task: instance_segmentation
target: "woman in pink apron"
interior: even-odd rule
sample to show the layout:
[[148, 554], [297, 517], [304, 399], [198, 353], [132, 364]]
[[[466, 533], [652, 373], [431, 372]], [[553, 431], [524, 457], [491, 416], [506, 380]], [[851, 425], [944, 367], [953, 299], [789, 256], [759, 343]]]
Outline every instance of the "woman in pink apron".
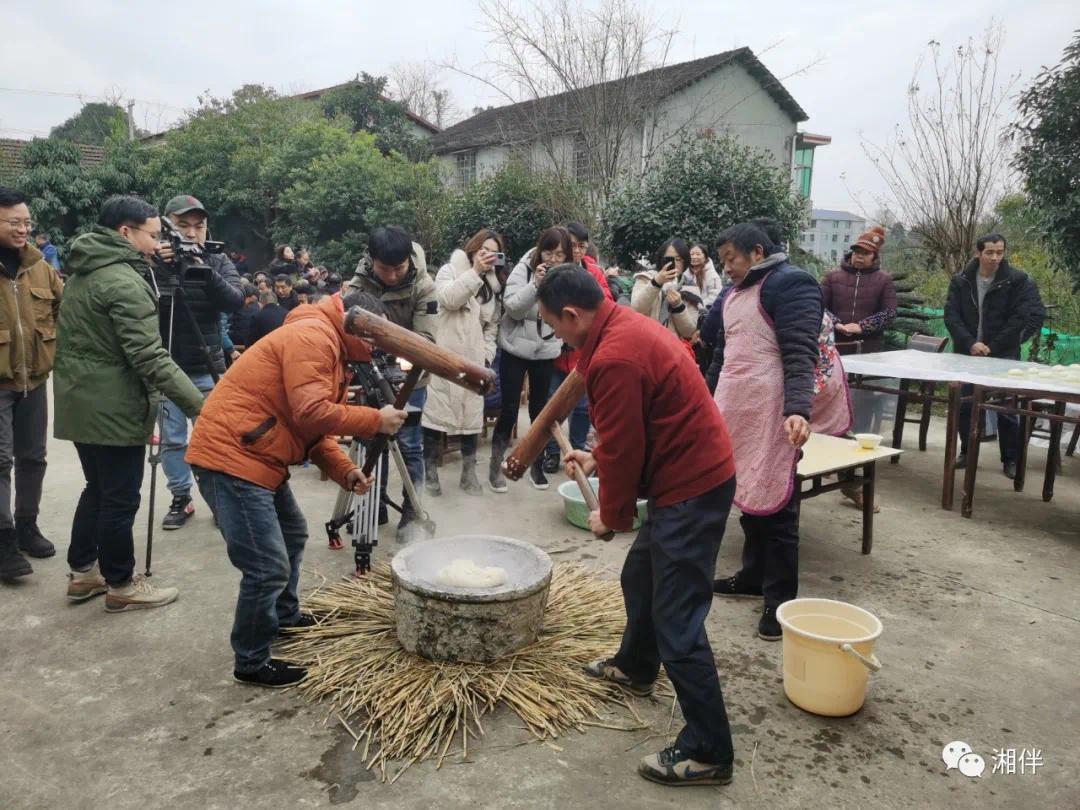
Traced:
[[734, 284], [716, 304], [702, 332], [709, 337], [711, 319], [720, 370], [713, 396], [732, 435], [737, 484], [734, 502], [743, 513], [741, 522], [745, 535], [742, 569], [733, 576], [715, 581], [714, 591], [720, 595], [762, 597], [764, 604], [757, 635], [768, 641], [783, 637], [774, 613], [779, 604], [796, 596], [798, 579], [798, 500], [795, 496], [795, 471], [801, 448], [812, 430], [833, 435], [845, 433], [851, 426], [851, 411], [845, 376], [834, 347], [820, 346], [824, 312], [818, 283], [808, 273], [788, 263], [787, 258], [762, 229], [751, 224], [733, 226], [722, 234], [716, 247]]

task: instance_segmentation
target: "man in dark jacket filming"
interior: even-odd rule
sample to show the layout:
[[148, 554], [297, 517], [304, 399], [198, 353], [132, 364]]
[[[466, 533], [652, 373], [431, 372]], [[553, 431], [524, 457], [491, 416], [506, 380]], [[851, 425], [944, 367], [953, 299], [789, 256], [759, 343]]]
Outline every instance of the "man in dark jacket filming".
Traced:
[[[205, 396], [215, 385], [214, 375], [222, 375], [226, 367], [222, 348], [220, 313], [232, 314], [244, 305], [243, 283], [231, 260], [224, 253], [208, 254], [203, 259], [210, 268], [190, 268], [182, 278], [182, 292], [191, 316], [177, 298], [175, 306], [170, 306], [168, 290], [176, 283], [175, 270], [166, 265], [174, 259], [170, 248], [164, 247], [157, 252], [162, 262], [155, 262], [154, 273], [163, 296], [159, 309], [162, 340], [176, 362]], [[161, 440], [161, 459], [172, 501], [163, 521], [163, 530], [180, 529], [195, 512], [190, 492], [193, 482], [190, 468], [184, 460], [188, 442], [188, 418], [173, 401], [165, 401]], [[168, 201], [164, 214], [184, 238], [203, 247], [208, 237], [208, 212], [197, 199], [188, 195], [179, 195]]]
[[[945, 305], [944, 319], [956, 353], [980, 357], [1020, 359], [1020, 345], [1041, 330], [1046, 313], [1035, 282], [1024, 273], [1010, 265], [1005, 257], [1007, 244], [1004, 236], [993, 232], [977, 239], [975, 256], [962, 271], [951, 278]], [[1010, 479], [1015, 478], [1019, 444], [1017, 417], [1009, 414], [997, 413], [998, 438], [1004, 473]], [[962, 449], [956, 466], [965, 466], [972, 405], [968, 401], [962, 403], [958, 421]], [[970, 394], [971, 386], [963, 386], [962, 395]]]

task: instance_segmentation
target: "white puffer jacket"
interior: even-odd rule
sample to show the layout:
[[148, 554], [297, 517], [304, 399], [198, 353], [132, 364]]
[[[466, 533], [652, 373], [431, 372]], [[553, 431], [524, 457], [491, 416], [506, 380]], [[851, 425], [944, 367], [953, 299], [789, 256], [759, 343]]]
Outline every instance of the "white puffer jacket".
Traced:
[[[498, 300], [499, 284], [493, 272], [485, 275], [486, 279], [494, 294], [488, 302], [482, 302], [477, 294], [482, 288], [484, 279], [476, 273], [464, 252], [459, 249], [454, 251], [448, 263], [440, 269], [435, 279], [438, 308], [435, 331], [435, 343], [478, 364], [490, 363], [495, 356], [500, 307]], [[421, 422], [423, 427], [441, 431], [451, 435], [468, 435], [481, 433], [483, 425], [483, 397], [439, 377], [432, 376]]]

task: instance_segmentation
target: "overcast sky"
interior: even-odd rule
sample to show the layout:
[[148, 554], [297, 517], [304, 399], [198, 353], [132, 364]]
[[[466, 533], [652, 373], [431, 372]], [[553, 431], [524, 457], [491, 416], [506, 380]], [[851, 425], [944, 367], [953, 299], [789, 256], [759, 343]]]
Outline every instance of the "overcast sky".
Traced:
[[[156, 3], [110, 0], [82, 3], [33, 0], [6, 8], [5, 71], [0, 83], [0, 136], [25, 138], [42, 135], [80, 109], [79, 93], [90, 101], [107, 94], [137, 100], [136, 123], [155, 132], [177, 119], [204, 90], [223, 96], [244, 83], [268, 84], [288, 93], [334, 85], [360, 72], [385, 75], [394, 63], [417, 61], [479, 63], [487, 40], [478, 29], [479, 13], [473, 0], [401, 0], [392, 3], [363, 0], [245, 0]], [[815, 206], [872, 212], [884, 186], [860, 148], [861, 139], [882, 143], [905, 116], [905, 91], [915, 63], [931, 38], [952, 47], [981, 32], [992, 17], [1004, 23], [1006, 36], [1001, 65], [1004, 74], [1020, 72], [1022, 85], [1045, 64], [1054, 64], [1080, 22], [1080, 6], [1073, 0], [952, 2], [913, 0], [903, 4], [842, 2], [717, 2], [713, 0], [672, 0], [650, 6], [663, 25], [681, 31], [673, 61], [684, 61], [740, 46], [750, 46], [811, 116], [802, 129], [832, 136], [833, 144], [817, 151], [813, 193]], [[479, 83], [448, 73], [444, 79], [461, 109], [501, 101]]]

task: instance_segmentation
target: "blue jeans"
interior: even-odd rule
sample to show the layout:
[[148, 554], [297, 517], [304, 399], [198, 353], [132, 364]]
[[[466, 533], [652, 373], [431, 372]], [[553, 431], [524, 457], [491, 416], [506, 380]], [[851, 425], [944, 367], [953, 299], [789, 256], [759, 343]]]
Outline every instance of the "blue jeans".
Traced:
[[[570, 443], [574, 449], [585, 450], [590, 424], [586, 396], [583, 396], [575, 406], [569, 418], [569, 425]], [[549, 397], [553, 395], [569, 374], [556, 368], [552, 373], [551, 383], [549, 389]], [[558, 456], [559, 452], [557, 443], [553, 438], [548, 444], [546, 450], [546, 454]]]
[[225, 541], [229, 560], [242, 574], [231, 637], [235, 658], [235, 671], [243, 673], [255, 672], [270, 661], [272, 645], [280, 626], [295, 624], [300, 616], [297, 588], [301, 563], [308, 534], [305, 519], [287, 483], [273, 491], [224, 473], [196, 467], [194, 471], [200, 492], [210, 507]]
[[[164, 414], [161, 429], [161, 462], [167, 481], [167, 487], [174, 497], [189, 495], [192, 485], [191, 469], [184, 459], [188, 444], [188, 419], [182, 410], [170, 400], [164, 400]], [[210, 374], [195, 373], [187, 375], [198, 389], [205, 395], [213, 389], [214, 383]]]
[[[427, 395], [427, 387], [413, 391], [407, 402], [406, 410], [408, 415], [404, 424], [397, 434], [399, 446], [412, 482], [418, 490], [424, 480], [423, 434], [420, 422]], [[387, 461], [383, 468], [383, 492], [386, 491], [385, 484], [391, 462]], [[402, 493], [403, 506], [407, 503], [404, 487]]]

